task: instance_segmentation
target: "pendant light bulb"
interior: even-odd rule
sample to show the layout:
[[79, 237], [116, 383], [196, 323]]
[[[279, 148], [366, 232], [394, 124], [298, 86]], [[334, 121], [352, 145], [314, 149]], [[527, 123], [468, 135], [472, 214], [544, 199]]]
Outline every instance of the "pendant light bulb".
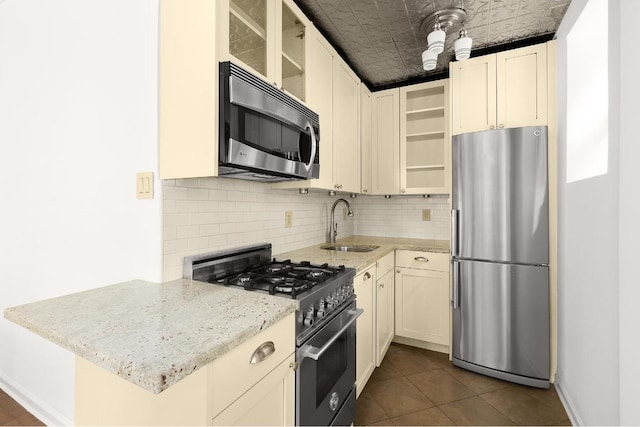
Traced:
[[426, 71], [430, 71], [436, 69], [438, 55], [432, 51], [427, 48], [422, 54], [422, 59], [423, 69]]
[[444, 51], [444, 44], [446, 36], [445, 31], [441, 29], [439, 18], [437, 18], [432, 32], [428, 34], [427, 38], [428, 44], [428, 49], [432, 52], [437, 55]]
[[454, 42], [455, 57], [457, 61], [469, 59], [470, 55], [472, 43], [472, 39], [468, 36], [466, 31], [463, 27], [459, 34], [459, 38]]

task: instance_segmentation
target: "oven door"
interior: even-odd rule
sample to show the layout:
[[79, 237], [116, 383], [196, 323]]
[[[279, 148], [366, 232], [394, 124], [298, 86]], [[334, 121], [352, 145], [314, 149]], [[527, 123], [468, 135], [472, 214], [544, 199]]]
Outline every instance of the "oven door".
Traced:
[[[334, 419], [340, 420], [346, 417], [336, 417], [348, 398], [354, 399], [352, 392], [355, 384], [356, 342], [356, 320], [362, 313], [362, 309], [357, 309], [354, 301], [296, 350], [296, 359], [298, 363], [298, 368], [296, 372], [296, 425], [333, 425]], [[349, 419], [346, 425], [350, 425], [354, 419]]]

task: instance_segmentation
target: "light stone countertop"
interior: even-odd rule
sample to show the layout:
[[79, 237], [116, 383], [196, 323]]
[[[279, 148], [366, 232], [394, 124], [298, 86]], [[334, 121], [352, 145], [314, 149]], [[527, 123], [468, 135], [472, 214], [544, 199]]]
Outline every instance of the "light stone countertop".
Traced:
[[136, 384], [153, 393], [159, 393], [193, 372], [224, 354], [296, 310], [297, 302], [291, 299], [277, 297], [185, 279], [181, 279], [161, 284], [136, 280], [5, 309], [4, 317], [18, 324], [109, 371]]
[[444, 253], [449, 253], [449, 240], [418, 239], [387, 237], [361, 236], [356, 235], [337, 240], [337, 244], [375, 245], [380, 247], [370, 252], [345, 252], [320, 249], [325, 243], [320, 244], [301, 249], [275, 255], [278, 260], [290, 259], [294, 261], [309, 261], [313, 263], [322, 264], [326, 263], [333, 266], [342, 265], [356, 269], [358, 273], [373, 264], [387, 254], [397, 249]]

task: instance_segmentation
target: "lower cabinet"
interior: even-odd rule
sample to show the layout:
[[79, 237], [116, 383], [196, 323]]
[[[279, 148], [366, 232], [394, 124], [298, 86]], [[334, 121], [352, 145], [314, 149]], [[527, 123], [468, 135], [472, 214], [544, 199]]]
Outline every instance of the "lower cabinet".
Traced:
[[395, 297], [395, 335], [441, 346], [449, 346], [449, 258], [448, 254], [398, 250], [396, 254]]
[[[80, 357], [76, 357], [75, 394], [75, 425], [271, 425], [280, 426], [295, 424], [295, 317], [293, 313], [284, 319], [268, 328], [207, 365], [202, 367], [160, 393], [154, 394]], [[254, 351], [265, 346], [270, 347], [271, 355], [250, 363]]]
[[394, 337], [394, 314], [395, 310], [394, 303], [394, 253], [392, 252], [377, 262], [376, 301], [376, 333], [375, 364], [379, 367]]
[[292, 368], [295, 361], [295, 354], [292, 355], [240, 397], [213, 419], [212, 425], [256, 426], [260, 425], [275, 426], [289, 426], [294, 425], [295, 403], [294, 397], [295, 389], [295, 372]]
[[376, 268], [374, 264], [354, 278], [354, 290], [357, 297], [357, 307], [364, 310], [363, 314], [357, 319], [356, 330], [356, 396], [359, 396], [366, 383], [375, 369], [375, 343], [374, 339], [375, 323], [375, 276]]

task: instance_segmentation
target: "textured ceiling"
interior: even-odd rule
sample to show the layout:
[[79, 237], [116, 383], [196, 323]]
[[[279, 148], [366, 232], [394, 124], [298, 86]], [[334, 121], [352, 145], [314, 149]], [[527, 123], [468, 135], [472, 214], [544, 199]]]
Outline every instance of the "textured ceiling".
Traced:
[[[372, 89], [401, 85], [408, 82], [441, 78], [448, 73], [448, 62], [453, 59], [453, 43], [458, 35], [448, 33], [444, 53], [439, 56], [436, 70], [427, 72], [422, 69], [421, 54], [426, 47], [426, 34], [420, 29], [423, 18], [440, 9], [461, 6], [461, 0], [294, 0], [338, 50], [347, 62]], [[519, 46], [550, 39], [558, 28], [571, 0], [464, 0], [462, 4], [467, 13], [465, 28], [473, 41], [471, 57], [483, 53], [509, 49]]]

